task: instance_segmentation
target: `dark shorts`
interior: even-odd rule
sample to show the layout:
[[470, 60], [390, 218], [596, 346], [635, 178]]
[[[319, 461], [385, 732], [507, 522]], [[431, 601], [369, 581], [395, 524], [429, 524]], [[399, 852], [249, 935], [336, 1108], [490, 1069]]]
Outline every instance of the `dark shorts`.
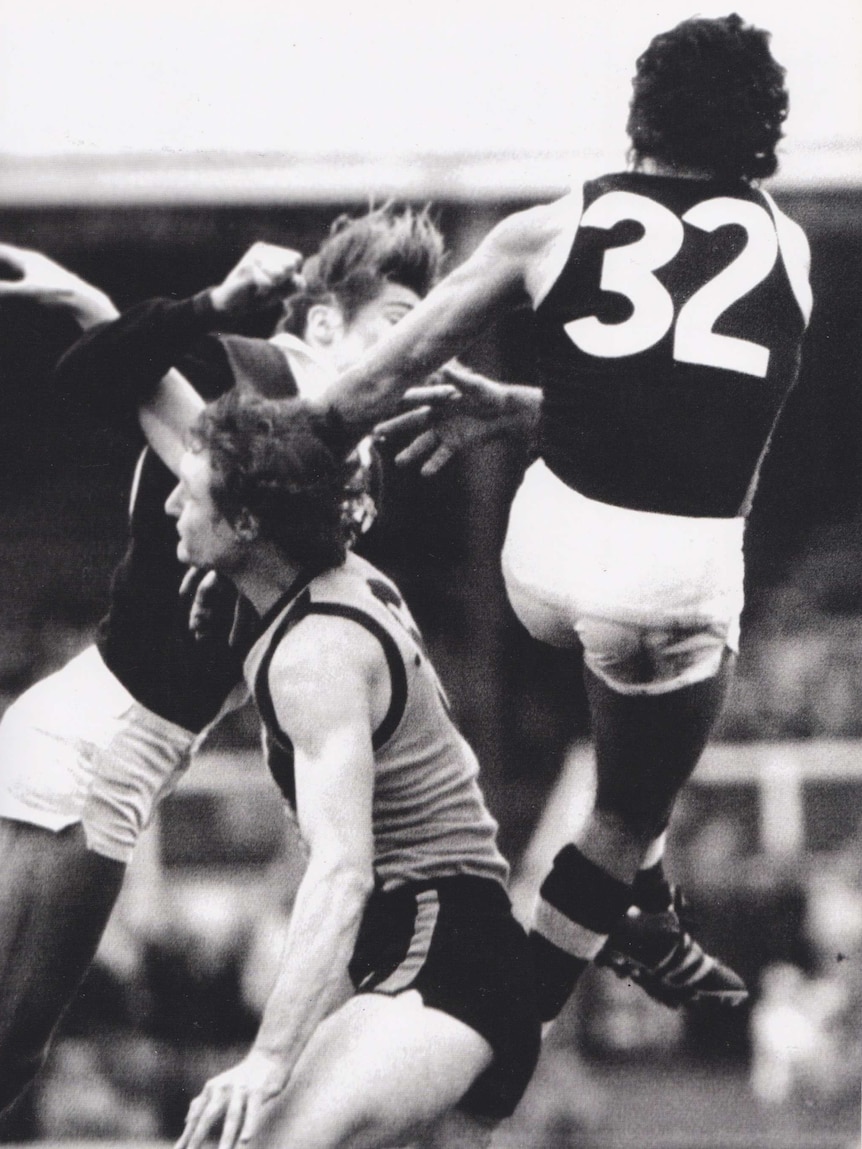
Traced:
[[493, 1064], [469, 1087], [460, 1106], [475, 1116], [498, 1119], [511, 1115], [523, 1095], [538, 1060], [541, 1037], [532, 966], [525, 933], [513, 916], [508, 896], [502, 886], [493, 880], [464, 876], [410, 884], [387, 893], [374, 892], [366, 907], [350, 967], [350, 976], [358, 993], [372, 992], [395, 995], [412, 989], [419, 992], [425, 1005], [444, 1012], [468, 1025], [488, 1041], [494, 1052]]

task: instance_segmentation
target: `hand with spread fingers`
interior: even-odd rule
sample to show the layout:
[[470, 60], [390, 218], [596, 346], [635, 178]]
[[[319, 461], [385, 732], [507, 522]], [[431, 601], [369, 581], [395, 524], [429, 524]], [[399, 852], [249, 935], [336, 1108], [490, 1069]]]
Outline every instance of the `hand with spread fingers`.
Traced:
[[283, 298], [299, 288], [302, 282], [299, 272], [303, 261], [302, 255], [294, 250], [263, 242], [255, 242], [221, 283], [210, 290], [210, 300], [214, 310], [234, 314], [262, 308]]
[[241, 1063], [209, 1080], [200, 1095], [191, 1102], [183, 1132], [176, 1145], [176, 1149], [200, 1149], [219, 1122], [223, 1125], [217, 1149], [233, 1149], [248, 1142], [258, 1129], [264, 1105], [278, 1095], [286, 1085], [288, 1072], [278, 1061], [253, 1049]]
[[528, 439], [537, 425], [541, 394], [537, 388], [499, 383], [465, 367], [454, 359], [438, 372], [428, 384], [408, 390], [403, 399], [411, 408], [378, 425], [373, 432], [378, 441], [410, 435], [412, 440], [396, 456], [396, 464], [404, 466], [421, 463], [421, 474], [427, 477], [436, 474], [460, 452], [489, 439], [510, 434]]
[[115, 318], [119, 313], [107, 295], [58, 263], [39, 252], [6, 244], [0, 244], [0, 265], [4, 264], [17, 274], [15, 279], [0, 278], [0, 306], [4, 300], [23, 299], [48, 307], [69, 312], [83, 329], [103, 321]]

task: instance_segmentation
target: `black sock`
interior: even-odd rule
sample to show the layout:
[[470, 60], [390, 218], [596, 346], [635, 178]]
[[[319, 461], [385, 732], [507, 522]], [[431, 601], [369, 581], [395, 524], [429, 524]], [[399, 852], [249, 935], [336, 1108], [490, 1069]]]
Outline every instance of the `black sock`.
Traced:
[[[568, 845], [556, 855], [552, 869], [541, 886], [535, 926], [530, 935], [536, 975], [540, 1010], [543, 1022], [552, 1020], [560, 1011], [584, 969], [590, 964], [595, 952], [588, 946], [595, 936], [604, 937], [633, 900], [632, 889], [589, 860], [573, 845]], [[586, 949], [578, 954], [578, 947]]]
[[528, 934], [536, 978], [537, 1000], [541, 1022], [548, 1022], [557, 1017], [573, 991], [582, 973], [591, 964], [589, 960], [575, 957], [555, 946], [539, 933], [533, 930]]
[[650, 913], [662, 913], [673, 907], [673, 894], [671, 885], [668, 880], [664, 871], [662, 858], [657, 863], [647, 868], [639, 870], [633, 884], [634, 904], [643, 910]]

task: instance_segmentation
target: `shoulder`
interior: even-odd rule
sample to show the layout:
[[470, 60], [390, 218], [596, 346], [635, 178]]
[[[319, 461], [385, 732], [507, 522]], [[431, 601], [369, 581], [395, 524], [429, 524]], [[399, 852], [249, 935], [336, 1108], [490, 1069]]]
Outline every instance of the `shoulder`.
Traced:
[[519, 257], [524, 269], [524, 286], [533, 306], [537, 307], [545, 297], [566, 264], [582, 217], [584, 200], [583, 185], [578, 184], [571, 192], [551, 203], [520, 213], [519, 232], [510, 239], [513, 244], [519, 244]]
[[781, 252], [792, 288], [806, 323], [810, 318], [813, 306], [813, 299], [809, 280], [811, 257], [809, 242], [806, 234], [801, 226], [781, 210], [769, 193], [761, 188], [761, 193], [768, 206], [773, 218]]
[[336, 614], [321, 614], [310, 612], [283, 637], [273, 652], [268, 671], [269, 687], [273, 703], [280, 716], [283, 710], [294, 712], [297, 707], [314, 710], [327, 699], [341, 699], [359, 690], [371, 690], [385, 665], [385, 660], [379, 643], [370, 632], [348, 617]]
[[512, 258], [527, 260], [543, 253], [549, 244], [554, 242], [561, 232], [569, 226], [576, 226], [581, 214], [582, 190], [578, 188], [550, 203], [539, 205], [513, 213], [497, 224], [488, 237], [488, 242], [493, 244], [497, 251]]
[[799, 258], [804, 258], [806, 263], [810, 263], [810, 245], [806, 234], [801, 226], [781, 209], [769, 193], [761, 190], [773, 216], [781, 245]]

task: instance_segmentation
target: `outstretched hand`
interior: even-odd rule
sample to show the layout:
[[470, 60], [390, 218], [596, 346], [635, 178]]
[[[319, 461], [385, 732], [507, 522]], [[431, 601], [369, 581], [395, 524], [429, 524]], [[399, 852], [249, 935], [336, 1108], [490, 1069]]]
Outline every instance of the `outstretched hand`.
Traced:
[[299, 274], [302, 263], [302, 255], [294, 250], [258, 241], [247, 251], [221, 284], [211, 289], [210, 297], [214, 310], [231, 313], [241, 313], [264, 307], [283, 298], [303, 285]]
[[281, 1064], [266, 1055], [252, 1050], [241, 1063], [209, 1080], [200, 1095], [191, 1102], [183, 1132], [176, 1145], [176, 1149], [200, 1149], [217, 1123], [222, 1121], [222, 1130], [217, 1149], [230, 1149], [248, 1142], [258, 1129], [264, 1104], [278, 1095], [283, 1089], [287, 1080], [287, 1072]]
[[375, 426], [374, 435], [378, 441], [411, 436], [410, 442], [396, 456], [396, 464], [403, 466], [421, 463], [421, 475], [428, 477], [437, 473], [459, 453], [486, 440], [513, 432], [527, 436], [534, 425], [538, 412], [538, 391], [532, 388], [510, 386], [493, 381], [453, 360], [438, 372], [428, 384], [408, 390], [403, 399], [411, 408]]
[[68, 311], [84, 327], [115, 318], [119, 313], [109, 298], [103, 292], [53, 260], [41, 253], [7, 244], [0, 244], [0, 263], [5, 263], [18, 273], [18, 279], [0, 279], [0, 304], [7, 299], [26, 299], [47, 307]]

